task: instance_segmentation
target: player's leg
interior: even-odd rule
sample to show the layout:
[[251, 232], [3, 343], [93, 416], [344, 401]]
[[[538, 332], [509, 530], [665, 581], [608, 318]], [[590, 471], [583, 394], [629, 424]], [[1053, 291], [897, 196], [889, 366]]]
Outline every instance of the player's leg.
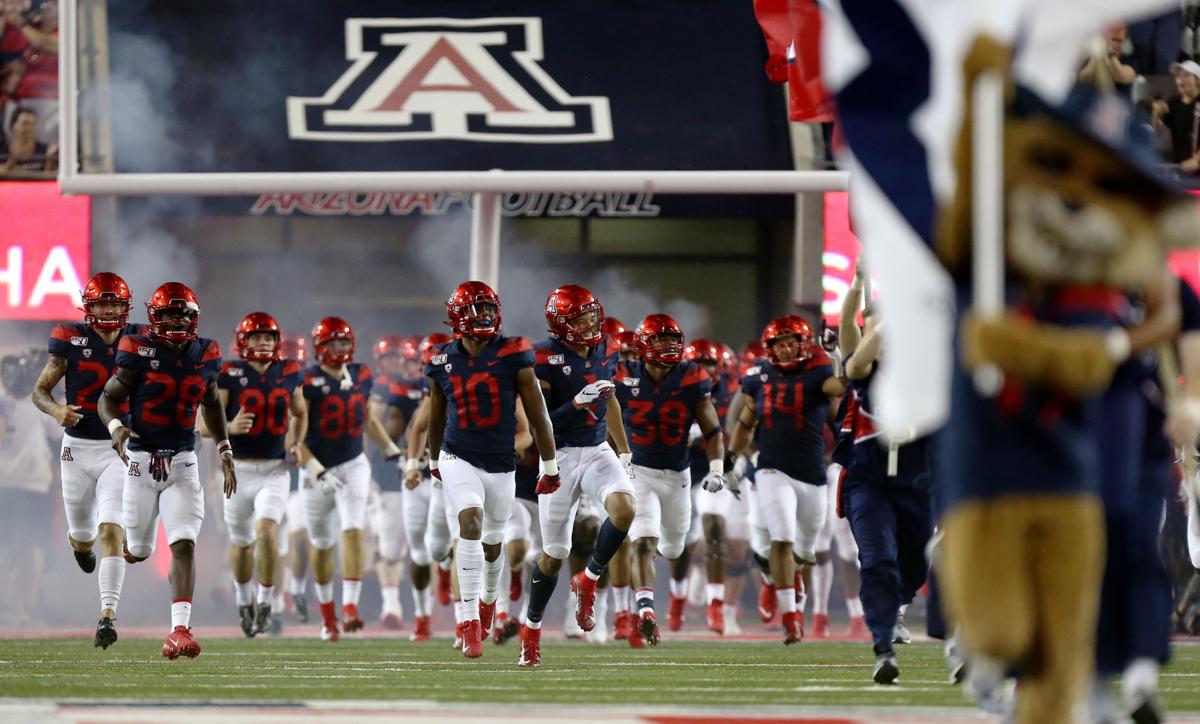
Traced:
[[519, 499], [515, 499], [512, 511], [504, 532], [504, 560], [509, 572], [509, 589], [506, 595], [507, 605], [503, 611], [498, 605], [497, 616], [491, 633], [494, 643], [503, 644], [518, 632], [520, 623], [524, 620], [522, 608], [523, 590], [522, 579], [525, 567], [525, 562], [530, 550], [529, 538], [532, 522], [536, 515], [536, 507], [532, 515], [529, 509], [530, 501]]
[[847, 485], [843, 490], [845, 510], [858, 544], [862, 575], [862, 598], [866, 615], [866, 622], [871, 631], [877, 662], [892, 656], [885, 668], [876, 678], [877, 683], [893, 683], [899, 672], [895, 668], [893, 642], [893, 634], [903, 597], [898, 559], [897, 528], [897, 517], [886, 490], [869, 482], [863, 481]]
[[432, 560], [426, 541], [432, 485], [423, 480], [414, 490], [405, 488], [402, 492], [405, 537], [408, 545], [410, 580], [414, 605], [414, 620], [411, 640], [426, 640], [430, 637], [433, 596], [430, 584], [432, 573]]
[[777, 608], [776, 597], [774, 591], [774, 580], [771, 574], [770, 563], [770, 552], [771, 546], [770, 535], [760, 511], [759, 496], [756, 483], [748, 478], [743, 481], [742, 489], [747, 501], [748, 537], [752, 555], [758, 570], [758, 584], [759, 592], [757, 609], [761, 621], [768, 625], [774, 618]]
[[785, 643], [797, 643], [802, 635], [796, 613], [796, 604], [794, 547], [797, 533], [797, 492], [790, 478], [777, 470], [764, 469], [756, 471], [757, 500], [759, 517], [766, 525], [770, 539], [769, 558], [770, 575], [774, 583], [776, 606], [782, 615], [785, 629]]
[[633, 558], [631, 541], [627, 537], [609, 563], [608, 573], [612, 589], [614, 616], [614, 639], [628, 639], [635, 628], [636, 616], [633, 611], [633, 596], [632, 573]]
[[480, 470], [464, 460], [443, 451], [440, 456], [439, 465], [448, 506], [457, 517], [459, 528], [458, 542], [455, 547], [455, 566], [463, 627], [463, 654], [470, 659], [482, 656], [482, 634], [480, 620], [480, 599], [483, 583], [484, 554], [482, 541], [485, 495], [485, 488]]
[[281, 460], [264, 464], [263, 476], [265, 480], [254, 500], [254, 524], [255, 528], [254, 565], [258, 582], [256, 594], [256, 614], [255, 627], [256, 633], [265, 633], [271, 629], [273, 610], [282, 610], [275, 608], [275, 599], [280, 588], [277, 584], [277, 570], [280, 559], [280, 526], [286, 514], [287, 491], [290, 480], [285, 463]]
[[125, 475], [125, 468], [108, 446], [105, 452], [104, 466], [96, 482], [96, 497], [99, 526], [98, 535], [100, 554], [98, 577], [101, 611], [95, 639], [95, 645], [106, 648], [117, 640], [117, 633], [112, 621], [116, 619], [127, 563], [123, 555], [125, 537], [123, 523], [123, 494]]
[[[572, 577], [578, 574], [585, 568], [593, 550], [603, 516], [591, 502], [585, 498], [580, 498], [577, 504], [575, 519], [571, 531], [571, 549], [567, 560], [568, 574]], [[585, 633], [578, 623], [575, 614], [577, 607], [578, 597], [574, 590], [570, 590], [564, 612], [564, 631], [568, 639], [582, 639]]]
[[438, 603], [445, 605], [450, 604], [450, 577], [452, 542], [447, 516], [445, 494], [441, 481], [430, 479], [421, 484], [428, 483], [431, 488], [425, 540], [426, 547], [434, 564], [434, 572], [437, 576], [437, 587], [435, 591]]
[[287, 557], [289, 592], [299, 620], [303, 623], [308, 623], [309, 613], [307, 598], [307, 583], [309, 562], [312, 555], [309, 536], [305, 503], [306, 497], [302, 490], [292, 490], [288, 496], [286, 517], [288, 522]]
[[636, 513], [629, 531], [633, 555], [633, 579], [637, 612], [637, 630], [631, 633], [630, 643], [637, 639], [654, 646], [658, 643], [658, 629], [655, 619], [654, 604], [655, 572], [659, 535], [662, 524], [662, 495], [668, 491], [662, 490], [669, 484], [659, 476], [660, 471], [640, 466], [633, 465], [631, 480], [636, 502]]
[[495, 473], [484, 473], [480, 475], [484, 488], [484, 499], [481, 535], [483, 554], [483, 577], [479, 600], [481, 635], [490, 635], [495, 619], [501, 578], [506, 566], [503, 554], [504, 531], [512, 514], [515, 497], [515, 472], [499, 472]]
[[[682, 559], [690, 547], [688, 543], [690, 529], [695, 524], [692, 507], [694, 488], [690, 483], [690, 471], [659, 471], [658, 500], [660, 507], [660, 525], [656, 547], [659, 554], [669, 561], [676, 562]], [[682, 627], [682, 611], [672, 610], [670, 628], [675, 631]], [[658, 635], [657, 627], [651, 632], [643, 619], [641, 631], [648, 643]], [[672, 604], [681, 609], [687, 599], [672, 595]]]
[[[89, 574], [95, 570], [97, 562], [93, 548], [98, 532], [97, 509], [97, 480], [105, 466], [97, 459], [99, 451], [87, 441], [74, 439], [64, 433], [60, 455], [60, 473], [62, 484], [62, 494], [68, 530], [68, 541], [75, 559], [81, 570]], [[111, 446], [105, 445], [111, 457]]]
[[793, 481], [797, 494], [797, 535], [794, 553], [797, 566], [797, 572], [794, 579], [796, 589], [797, 617], [803, 628], [805, 605], [808, 591], [811, 587], [811, 573], [815, 560], [816, 542], [827, 518], [827, 494], [824, 485], [809, 484], [801, 481]]
[[334, 493], [333, 497], [341, 527], [344, 630], [349, 633], [362, 629], [364, 625], [357, 608], [362, 588], [362, 578], [366, 565], [366, 546], [365, 535], [367, 503], [370, 490], [370, 466], [365, 455], [361, 454], [351, 460], [333, 467], [335, 472], [346, 484]]
[[860, 593], [861, 583], [858, 555], [858, 548], [848, 520], [837, 516], [836, 509], [829, 515], [829, 524], [836, 552], [834, 560], [841, 582], [849, 618], [849, 635], [856, 638], [868, 636]]
[[841, 465], [831, 464], [827, 470], [827, 512], [826, 521], [817, 537], [815, 559], [811, 574], [812, 585], [811, 592], [813, 619], [810, 635], [814, 638], [828, 638], [829, 612], [828, 606], [833, 580], [833, 564], [832, 559], [833, 527], [836, 516], [837, 485], [841, 469]]
[[302, 491], [309, 552], [318, 605], [322, 620], [321, 639], [327, 641], [337, 641], [340, 633], [333, 593], [333, 581], [335, 569], [335, 549], [338, 526], [334, 497], [323, 492], [318, 483], [306, 474], [302, 473]]
[[598, 533], [595, 547], [584, 571], [572, 578], [572, 588], [579, 597], [576, 613], [577, 620], [583, 631], [589, 631], [595, 626], [594, 607], [598, 580], [626, 538], [635, 516], [636, 506], [632, 484], [617, 457], [607, 443], [588, 449], [581, 471], [580, 486], [582, 493], [603, 505], [607, 516]]
[[254, 510], [255, 498], [263, 486], [264, 480], [258, 465], [248, 461], [241, 461], [238, 465], [238, 490], [231, 498], [222, 497], [223, 515], [230, 539], [230, 561], [235, 590], [236, 602], [241, 628], [247, 638], [255, 636], [255, 621], [253, 579], [254, 565]]
[[171, 618], [173, 630], [164, 643], [162, 654], [172, 660], [180, 656], [192, 658], [200, 654], [200, 647], [190, 634], [190, 621], [195, 582], [195, 545], [204, 519], [204, 496], [198, 473], [195, 451], [185, 451], [176, 454], [172, 461], [169, 484], [158, 497], [164, 529], [172, 555], [169, 577], [172, 590]]
[[401, 491], [383, 491], [381, 495], [378, 523], [378, 559], [375, 566], [382, 598], [380, 621], [384, 629], [397, 630], [403, 628], [403, 611], [400, 599], [400, 585], [403, 575], [404, 562], [407, 557], [404, 527], [404, 497]]

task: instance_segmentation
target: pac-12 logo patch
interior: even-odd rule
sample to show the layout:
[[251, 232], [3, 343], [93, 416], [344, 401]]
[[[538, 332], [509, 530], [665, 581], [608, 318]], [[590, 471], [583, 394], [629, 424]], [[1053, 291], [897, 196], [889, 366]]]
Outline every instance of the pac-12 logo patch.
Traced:
[[431, 18], [350, 18], [345, 21], [346, 57], [353, 64], [319, 97], [289, 97], [286, 104], [290, 139], [333, 141], [455, 140], [532, 143], [597, 142], [612, 140], [612, 120], [607, 96], [571, 96], [543, 67], [542, 21], [537, 16], [469, 19]]

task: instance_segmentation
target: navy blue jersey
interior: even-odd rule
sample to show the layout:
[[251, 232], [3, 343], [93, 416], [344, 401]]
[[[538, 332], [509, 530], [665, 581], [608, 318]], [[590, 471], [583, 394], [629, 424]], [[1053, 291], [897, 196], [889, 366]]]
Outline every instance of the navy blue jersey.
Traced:
[[824, 427], [830, 401], [822, 389], [826, 380], [832, 377], [832, 367], [823, 351], [792, 371], [781, 370], [769, 363], [747, 369], [742, 381], [742, 392], [752, 398], [758, 421], [757, 429], [759, 454], [757, 469], [776, 469], [799, 481], [814, 485], [826, 484]]
[[394, 379], [390, 377], [381, 375], [376, 382], [376, 397], [384, 402], [388, 407], [395, 408], [402, 414], [406, 423], [412, 420], [414, 414], [425, 394], [425, 379]]
[[[50, 354], [66, 361], [67, 369], [65, 376], [65, 404], [79, 406], [82, 419], [66, 432], [73, 437], [94, 440], [105, 440], [110, 438], [109, 433], [98, 417], [97, 402], [114, 368], [119, 341], [124, 335], [137, 334], [141, 331], [139, 325], [127, 324], [112, 345], [108, 345], [95, 330], [81, 322], [59, 323], [52, 331], [48, 343], [48, 350]], [[121, 405], [122, 420], [128, 425], [128, 402]]]
[[848, 429], [852, 444], [847, 465], [846, 483], [861, 482], [928, 489], [930, 485], [930, 451], [929, 438], [924, 437], [898, 447], [896, 451], [897, 458], [896, 475], [888, 477], [889, 448], [878, 432], [870, 398], [870, 389], [876, 375], [877, 366], [873, 366], [868, 376], [861, 380], [852, 381], [850, 390], [846, 397], [849, 401], [842, 430]]
[[554, 430], [555, 440], [557, 447], [594, 447], [604, 442], [607, 437], [605, 418], [607, 406], [605, 402], [598, 402], [585, 409], [575, 409], [573, 398], [587, 385], [600, 380], [613, 380], [620, 354], [615, 348], [610, 348], [608, 340], [589, 350], [589, 356], [585, 359], [555, 338], [551, 338], [536, 345], [536, 374], [539, 380], [549, 384], [549, 389], [542, 389]]
[[367, 403], [373, 384], [372, 372], [365, 364], [352, 362], [345, 366], [353, 385], [343, 391], [340, 377], [332, 377], [317, 364], [304, 372], [303, 394], [308, 404], [308, 427], [304, 444], [321, 464], [327, 468], [346, 462], [362, 454], [364, 449], [363, 434], [368, 414]]
[[688, 468], [690, 452], [688, 443], [689, 431], [694, 419], [694, 409], [700, 401], [711, 398], [712, 380], [700, 366], [692, 362], [682, 362], [671, 368], [661, 382], [656, 383], [640, 360], [620, 364], [615, 381], [632, 452], [634, 464], [654, 469], [682, 471]]
[[303, 378], [300, 364], [293, 360], [273, 362], [261, 375], [248, 360], [226, 361], [218, 378], [218, 387], [229, 394], [225, 410], [226, 419], [231, 420], [242, 410], [255, 415], [252, 427], [244, 435], [230, 435], [230, 441], [235, 459], [282, 459], [286, 456], [285, 441], [289, 420], [289, 410], [294, 390], [302, 384]]
[[446, 424], [442, 441], [442, 449], [488, 472], [508, 472], [516, 470], [514, 444], [516, 429], [517, 380], [519, 371], [534, 365], [533, 348], [526, 338], [498, 336], [489, 341], [474, 357], [469, 354], [460, 340], [451, 341], [432, 355], [425, 369], [431, 384], [437, 385], [447, 401]]
[[196, 418], [200, 403], [210, 382], [214, 381], [220, 371], [221, 355], [218, 343], [210, 339], [201, 338], [188, 342], [179, 352], [147, 336], [126, 334], [120, 338], [115, 364], [136, 374], [139, 378], [130, 397], [130, 428], [138, 435], [129, 439], [129, 448], [133, 450], [194, 450]]

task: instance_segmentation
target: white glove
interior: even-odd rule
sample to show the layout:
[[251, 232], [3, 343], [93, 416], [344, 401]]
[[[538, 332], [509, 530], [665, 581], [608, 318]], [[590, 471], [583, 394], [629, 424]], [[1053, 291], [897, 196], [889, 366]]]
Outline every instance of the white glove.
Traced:
[[632, 479], [634, 475], [632, 471], [632, 453], [619, 453], [618, 456], [620, 463], [627, 476]]
[[609, 380], [599, 380], [584, 387], [574, 398], [574, 404], [578, 407], [585, 407], [590, 405], [599, 400], [607, 400], [615, 395], [616, 388], [614, 383]]
[[317, 481], [323, 494], [327, 496], [332, 496], [346, 485], [345, 481], [330, 472], [327, 471], [317, 479]]
[[725, 483], [725, 476], [721, 473], [711, 471], [702, 479], [701, 484], [705, 492], [714, 493], [720, 492], [724, 487]]
[[748, 461], [746, 457], [738, 454], [734, 463], [731, 473], [731, 477], [738, 480], [745, 478], [748, 465]]

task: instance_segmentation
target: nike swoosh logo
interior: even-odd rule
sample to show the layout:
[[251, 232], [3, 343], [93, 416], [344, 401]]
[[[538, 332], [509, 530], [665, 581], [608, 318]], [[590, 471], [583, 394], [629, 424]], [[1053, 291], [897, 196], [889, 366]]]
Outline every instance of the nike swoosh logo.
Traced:
[[487, 364], [489, 366], [493, 366], [497, 364], [499, 364], [500, 360], [495, 360], [491, 361], [488, 361]]
[[184, 463], [184, 466], [187, 467], [191, 467], [196, 465], [196, 463]]

